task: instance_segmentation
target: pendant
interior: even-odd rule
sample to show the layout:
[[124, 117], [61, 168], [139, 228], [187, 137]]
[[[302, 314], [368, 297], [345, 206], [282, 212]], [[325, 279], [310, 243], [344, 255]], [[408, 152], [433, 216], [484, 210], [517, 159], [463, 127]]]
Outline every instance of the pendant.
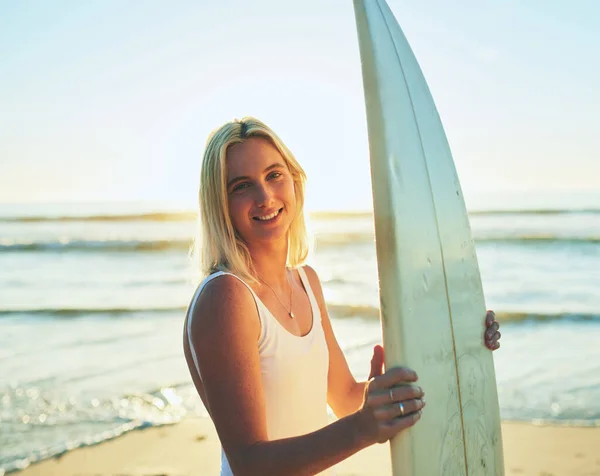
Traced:
[[295, 316], [293, 312], [291, 311], [290, 310], [289, 314], [292, 319], [295, 319]]

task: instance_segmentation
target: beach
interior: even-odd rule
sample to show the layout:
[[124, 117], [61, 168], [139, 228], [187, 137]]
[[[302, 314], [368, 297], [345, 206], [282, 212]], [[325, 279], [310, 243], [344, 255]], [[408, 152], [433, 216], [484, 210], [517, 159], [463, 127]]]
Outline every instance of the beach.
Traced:
[[[167, 476], [218, 475], [220, 464], [220, 446], [213, 424], [207, 418], [195, 418], [172, 425], [131, 432], [121, 437], [90, 447], [74, 450], [61, 457], [48, 460], [33, 465], [17, 473], [21, 476]], [[506, 475], [565, 476], [584, 476], [600, 475], [600, 428], [541, 426], [525, 423], [504, 422], [502, 428]], [[388, 444], [370, 446], [339, 464], [337, 470], [339, 476], [383, 476], [392, 475]]]
[[[106, 205], [94, 207], [41, 206], [0, 208], [0, 222], [5, 236], [0, 244], [0, 396], [0, 475], [30, 466], [23, 474], [96, 475], [218, 474], [219, 444], [192, 382], [182, 351], [182, 327], [186, 307], [195, 288], [194, 265], [188, 254], [195, 228], [194, 213], [130, 204]], [[501, 419], [505, 422], [504, 431], [506, 474], [599, 474], [600, 444], [600, 296], [596, 290], [600, 277], [600, 208], [556, 211], [548, 203], [543, 210], [472, 211], [471, 220], [487, 305], [501, 321], [502, 347], [493, 353]], [[333, 329], [355, 378], [363, 381], [368, 375], [373, 346], [382, 343], [372, 214], [330, 212], [310, 217], [315, 246], [310, 263], [319, 273]], [[388, 448], [375, 446], [340, 465], [340, 474], [389, 475]]]
[[[310, 307], [312, 323], [303, 343], [320, 336], [323, 317], [328, 328], [328, 350], [341, 350], [354, 380], [367, 381], [375, 346], [385, 346], [386, 370], [396, 364], [414, 369], [427, 399], [426, 428], [411, 448], [419, 462], [410, 476], [456, 475], [464, 457], [468, 476], [494, 476], [500, 456], [487, 457], [502, 441], [506, 475], [600, 475], [600, 147], [593, 104], [600, 103], [600, 68], [589, 58], [600, 49], [598, 2], [474, 2], [341, 1], [299, 2], [143, 2], [69, 2], [0, 2], [0, 45], [4, 45], [0, 79], [0, 361], [0, 476], [138, 476], [219, 475], [223, 449], [192, 379], [200, 373], [184, 355], [184, 329], [189, 314], [202, 317], [205, 309], [195, 309], [198, 287], [212, 270], [236, 263], [228, 251], [210, 258], [211, 236], [223, 242], [212, 217], [218, 211], [239, 217], [254, 230], [272, 230], [279, 243], [291, 217], [287, 246], [305, 239], [295, 232], [306, 227], [306, 253], [288, 253], [288, 266], [311, 266], [319, 281], [290, 287], [264, 268], [265, 311], [294, 318]], [[253, 135], [249, 114], [275, 130], [278, 154], [239, 153], [239, 162], [224, 148], [219, 155], [220, 175], [210, 164], [211, 138], [226, 121], [244, 122], [243, 132]], [[340, 463], [336, 475], [391, 475], [389, 444], [372, 446]], [[486, 309], [494, 311], [502, 338], [495, 352], [484, 347]], [[286, 395], [301, 399], [313, 392], [312, 381], [290, 373], [295, 385], [285, 385]], [[236, 230], [227, 232], [247, 258], [255, 243], [234, 218]], [[283, 196], [286, 174], [266, 173], [276, 162], [293, 175], [295, 193]], [[286, 401], [285, 417], [308, 421], [292, 400]], [[331, 395], [319, 390], [323, 411], [334, 420]], [[205, 199], [208, 183], [225, 185], [217, 200]], [[256, 305], [242, 309], [246, 320], [256, 319]], [[226, 341], [216, 350], [232, 357], [231, 342]], [[337, 371], [326, 383], [337, 395]], [[243, 398], [257, 397], [257, 379]], [[235, 407], [228, 405], [224, 412], [236, 424]], [[282, 209], [281, 218], [263, 216]]]

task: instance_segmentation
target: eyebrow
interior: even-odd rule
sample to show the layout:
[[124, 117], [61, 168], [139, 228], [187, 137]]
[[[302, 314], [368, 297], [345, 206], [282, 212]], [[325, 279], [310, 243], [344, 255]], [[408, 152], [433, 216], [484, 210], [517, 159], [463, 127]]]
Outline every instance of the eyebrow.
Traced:
[[[240, 181], [246, 180], [250, 180], [250, 177], [246, 176], [241, 176], [231, 179], [227, 184], [227, 188]], [[270, 165], [266, 168], [264, 169], [263, 173], [265, 173], [273, 169], [279, 168], [284, 169], [286, 169], [284, 165], [278, 162], [277, 162]]]

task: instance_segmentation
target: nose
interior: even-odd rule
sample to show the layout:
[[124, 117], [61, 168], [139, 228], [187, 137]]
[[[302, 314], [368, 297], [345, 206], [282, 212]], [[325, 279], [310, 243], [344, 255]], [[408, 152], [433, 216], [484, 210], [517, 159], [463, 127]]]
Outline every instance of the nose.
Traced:
[[255, 199], [256, 204], [261, 208], [268, 208], [273, 200], [273, 192], [270, 187], [267, 183], [263, 183], [256, 186], [255, 189], [256, 192]]

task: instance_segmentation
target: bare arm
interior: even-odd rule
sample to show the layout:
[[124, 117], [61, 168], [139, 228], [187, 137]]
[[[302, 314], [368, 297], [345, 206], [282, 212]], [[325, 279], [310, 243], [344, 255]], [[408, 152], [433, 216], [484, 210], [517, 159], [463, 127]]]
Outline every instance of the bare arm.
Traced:
[[[334, 334], [326, 306], [321, 284], [316, 272], [309, 266], [304, 266], [321, 312], [322, 322], [330, 357], [328, 379], [328, 402], [338, 419], [357, 411], [362, 405], [367, 384], [367, 381], [357, 382], [351, 372], [346, 359]], [[372, 374], [375, 366], [382, 364], [378, 362], [372, 362]]]
[[[229, 462], [236, 476], [270, 475], [275, 476], [311, 475], [320, 472], [373, 443], [386, 441], [403, 429], [413, 425], [420, 417], [418, 400], [413, 400], [405, 417], [399, 418], [398, 406], [389, 402], [389, 386], [416, 379], [416, 375], [408, 369], [397, 369], [370, 382], [365, 403], [362, 409], [320, 430], [305, 435], [272, 441], [268, 441], [264, 397], [261, 382], [257, 340], [261, 329], [254, 300], [247, 288], [234, 277], [224, 276], [215, 279], [206, 285], [195, 307], [191, 330], [191, 337], [200, 367], [204, 397]], [[408, 394], [398, 394], [398, 398], [405, 400]], [[418, 397], [418, 392], [413, 389], [412, 394]]]
[[[368, 384], [366, 381], [357, 382], [351, 373], [345, 357], [334, 334], [328, 313], [320, 281], [315, 271], [309, 266], [305, 266], [306, 273], [319, 305], [322, 317], [322, 322], [330, 356], [328, 379], [328, 402], [338, 418], [342, 418], [355, 412], [361, 407]], [[493, 351], [500, 347], [499, 340], [501, 336], [498, 323], [495, 319], [494, 311], [487, 311], [485, 324], [486, 330], [484, 337], [486, 346]], [[371, 376], [379, 375], [383, 364], [383, 348], [376, 348], [371, 363]]]
[[192, 322], [191, 336], [196, 350], [202, 377], [201, 386], [218, 434], [235, 475], [307, 475], [319, 472], [335, 464], [369, 444], [368, 440], [361, 438], [358, 423], [353, 416], [310, 434], [276, 441], [267, 441], [266, 418], [257, 347], [260, 325], [254, 301], [249, 291], [235, 277], [223, 276], [208, 283], [198, 300]]

